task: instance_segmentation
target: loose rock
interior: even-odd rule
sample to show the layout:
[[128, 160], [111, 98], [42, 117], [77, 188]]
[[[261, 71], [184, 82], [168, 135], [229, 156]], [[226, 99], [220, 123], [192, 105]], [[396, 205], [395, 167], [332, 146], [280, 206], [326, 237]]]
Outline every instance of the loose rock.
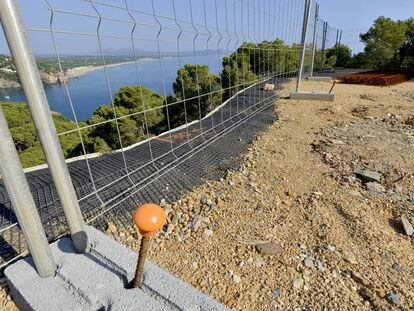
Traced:
[[405, 233], [409, 236], [413, 236], [414, 234], [414, 229], [413, 227], [405, 215], [403, 215], [402, 214], [401, 219]]
[[397, 305], [401, 304], [401, 302], [399, 298], [396, 294], [390, 293], [386, 296], [387, 301], [389, 301], [389, 302]]
[[357, 168], [359, 169], [354, 170], [354, 174], [360, 179], [363, 181], [368, 182], [378, 182], [378, 184], [381, 180], [381, 174], [378, 172], [373, 170], [362, 168]]
[[312, 259], [308, 258], [307, 258], [304, 263], [306, 267], [312, 268], [314, 267], [314, 263]]
[[281, 292], [280, 288], [276, 288], [273, 292], [273, 295], [275, 298], [279, 298], [281, 294]]
[[365, 186], [368, 191], [373, 192], [382, 193], [386, 191], [385, 189], [380, 183], [376, 182], [367, 182]]
[[270, 243], [260, 244], [256, 245], [256, 250], [261, 254], [271, 255], [274, 254], [280, 254], [284, 252], [284, 249], [279, 245], [273, 242], [268, 242]]
[[294, 288], [298, 288], [297, 289], [302, 287], [303, 283], [303, 279], [299, 277], [295, 277], [292, 281], [292, 285]]
[[239, 277], [237, 274], [233, 274], [233, 281], [237, 284], [239, 284], [241, 281], [240, 275]]

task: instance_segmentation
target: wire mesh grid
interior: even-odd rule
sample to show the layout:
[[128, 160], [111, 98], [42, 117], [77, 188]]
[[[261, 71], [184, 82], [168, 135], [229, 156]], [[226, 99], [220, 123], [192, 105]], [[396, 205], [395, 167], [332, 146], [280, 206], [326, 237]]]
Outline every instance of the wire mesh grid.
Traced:
[[[275, 119], [272, 107], [282, 85], [298, 74], [305, 5], [305, 0], [146, 0], [141, 1], [119, 0], [81, 0], [71, 1], [43, 0], [41, 14], [36, 18], [26, 18], [27, 30], [37, 55], [51, 54], [64, 99], [64, 105], [73, 126], [57, 129], [61, 142], [70, 141], [74, 147], [67, 153], [69, 170], [86, 223], [104, 228], [109, 220], [121, 224], [130, 223], [130, 212], [140, 203], [147, 201], [174, 200], [184, 192], [207, 179], [222, 177], [227, 167], [233, 167], [248, 144]], [[52, 240], [68, 232], [66, 222], [49, 170], [45, 168], [37, 168], [26, 174], [48, 238]], [[4, 186], [0, 180], [0, 268], [26, 254], [27, 248]], [[89, 92], [91, 88], [100, 88], [100, 104], [85, 121], [83, 112], [88, 103], [78, 98], [72, 81], [68, 79], [67, 59], [69, 54], [76, 54], [82, 59], [86, 54], [99, 60], [93, 85], [82, 85], [81, 92]], [[312, 3], [307, 39], [305, 45], [304, 76], [310, 74], [313, 48], [312, 32], [315, 26], [314, 16], [317, 3]], [[120, 71], [130, 71], [129, 82], [121, 86], [118, 77]], [[317, 41], [321, 42], [323, 29], [321, 19], [317, 23]], [[328, 26], [327, 46], [331, 44], [333, 30]], [[275, 91], [267, 91], [266, 83], [275, 84]], [[120, 54], [125, 64], [116, 64]]]

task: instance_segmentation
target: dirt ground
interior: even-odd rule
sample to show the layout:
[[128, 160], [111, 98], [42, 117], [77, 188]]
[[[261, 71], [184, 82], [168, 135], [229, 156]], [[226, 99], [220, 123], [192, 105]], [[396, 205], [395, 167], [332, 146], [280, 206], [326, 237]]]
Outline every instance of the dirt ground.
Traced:
[[[384, 310], [394, 309], [414, 310], [414, 255], [412, 239], [403, 233], [400, 218], [403, 214], [414, 221], [414, 80], [392, 87], [376, 87], [338, 84], [335, 88], [336, 98], [334, 103], [307, 101], [278, 100], [276, 107], [279, 118], [251, 147], [240, 170], [228, 172], [226, 179], [209, 183], [195, 190], [178, 203], [167, 207], [169, 211], [170, 225], [151, 250], [151, 259], [160, 265], [231, 308], [238, 310]], [[353, 174], [356, 168], [369, 168], [382, 174], [381, 183], [363, 183]], [[276, 242], [275, 254], [260, 254], [254, 245], [266, 241]], [[330, 83], [303, 82], [303, 90], [329, 90]], [[119, 231], [118, 239], [132, 247], [139, 245], [130, 237], [132, 229]]]
[[[226, 178], [203, 185], [172, 205], [162, 202], [168, 213], [169, 222], [162, 233], [152, 244], [149, 257], [154, 262], [235, 310], [414, 310], [414, 240], [406, 235], [401, 224], [402, 214], [414, 223], [414, 80], [392, 87], [377, 87], [339, 84], [335, 86], [336, 102], [278, 100], [275, 107], [279, 120], [257, 139], [249, 149], [239, 170], [229, 171]], [[139, 245], [134, 228], [119, 229], [109, 223], [107, 232], [131, 248], [138, 249]], [[380, 182], [363, 182], [353, 171], [360, 168], [369, 168], [382, 177]], [[330, 90], [330, 83], [303, 82], [303, 90]], [[7, 300], [7, 291], [0, 291], [0, 309], [13, 310], [13, 303]]]

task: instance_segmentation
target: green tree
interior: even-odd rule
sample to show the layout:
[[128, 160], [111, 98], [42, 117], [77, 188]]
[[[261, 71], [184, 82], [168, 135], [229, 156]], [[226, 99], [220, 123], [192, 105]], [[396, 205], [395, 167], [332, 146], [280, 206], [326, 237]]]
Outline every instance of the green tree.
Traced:
[[121, 87], [119, 91], [114, 95], [113, 105], [104, 105], [97, 109], [88, 123], [92, 125], [97, 124], [87, 135], [88, 148], [93, 149], [99, 146], [99, 150], [94, 151], [104, 152], [109, 148], [114, 150], [120, 148], [120, 138], [124, 147], [140, 141], [146, 137], [146, 125], [150, 129], [156, 129], [157, 125], [164, 119], [163, 112], [164, 98], [151, 90], [142, 86], [129, 86], [127, 87]]
[[373, 26], [365, 33], [360, 35], [361, 41], [366, 44], [364, 51], [368, 57], [372, 60], [373, 65], [377, 68], [382, 68], [388, 66], [401, 66], [404, 60], [400, 53], [402, 48], [407, 41], [406, 34], [407, 36], [408, 26], [406, 21], [393, 21], [392, 19], [381, 16], [375, 20]]
[[[10, 129], [11, 133], [23, 167], [28, 167], [38, 165], [44, 163], [44, 157], [43, 153], [28, 106], [26, 103], [8, 102], [0, 102]], [[80, 141], [77, 132], [70, 132], [59, 137], [63, 152], [66, 157], [71, 156], [78, 145]], [[52, 111], [52, 115], [58, 134], [76, 129], [76, 124], [58, 113]], [[80, 155], [80, 153], [76, 153], [75, 155]]]
[[221, 75], [222, 83], [224, 90], [224, 100], [232, 96], [240, 90], [245, 88], [255, 82], [258, 78], [256, 74], [252, 70], [252, 65], [253, 53], [249, 46], [244, 42], [241, 47], [235, 52], [228, 57], [224, 57], [222, 63], [223, 69]]
[[399, 66], [406, 67], [413, 67], [414, 65], [414, 18], [412, 17], [405, 21], [407, 27], [405, 35], [405, 40], [404, 44], [400, 47], [398, 52], [399, 56]]
[[[176, 96], [175, 101], [178, 103], [168, 107], [169, 113], [170, 116], [175, 115], [175, 122], [183, 122], [184, 114], [184, 103], [187, 116], [187, 121], [191, 121], [204, 116], [216, 107], [221, 104], [222, 90], [221, 91], [220, 77], [209, 72], [209, 69], [207, 65], [195, 65], [187, 64], [177, 71], [177, 76], [176, 80], [173, 84], [173, 89]], [[170, 103], [173, 102], [170, 97]]]
[[369, 69], [374, 68], [374, 66], [372, 60], [368, 57], [366, 53], [362, 52], [359, 53], [354, 55], [349, 62], [347, 67], [349, 68], [358, 69]]
[[[343, 44], [335, 44], [335, 46], [331, 48], [326, 50], [326, 55], [327, 59], [329, 59], [333, 58], [333, 61], [336, 67], [348, 67], [349, 64], [352, 58], [352, 52], [350, 48], [347, 45]], [[335, 60], [336, 58], [336, 62], [335, 64]]]

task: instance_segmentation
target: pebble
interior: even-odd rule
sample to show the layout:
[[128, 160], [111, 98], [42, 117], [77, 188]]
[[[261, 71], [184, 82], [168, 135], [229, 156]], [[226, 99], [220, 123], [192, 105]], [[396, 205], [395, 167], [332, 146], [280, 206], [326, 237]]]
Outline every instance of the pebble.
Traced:
[[174, 229], [174, 226], [171, 222], [167, 227], [166, 233], [167, 232], [169, 234], [171, 234], [172, 233]]
[[373, 170], [362, 168], [357, 168], [359, 169], [354, 170], [354, 174], [360, 179], [363, 181], [368, 182], [378, 182], [378, 184], [381, 180], [381, 174], [378, 172]]
[[354, 183], [356, 180], [357, 179], [353, 176], [345, 176], [344, 175], [343, 180], [349, 183]]
[[280, 254], [284, 252], [284, 250], [279, 244], [272, 242], [267, 242], [269, 243], [260, 244], [256, 245], [256, 250], [261, 254], [265, 254], [269, 255], [274, 254]]
[[328, 251], [332, 251], [332, 252], [336, 250], [337, 249], [333, 246], [329, 245], [326, 245], [322, 246], [323, 250]]
[[319, 271], [324, 272], [325, 270], [325, 268], [322, 262], [320, 261], [316, 261], [316, 267], [317, 267]]
[[264, 262], [263, 258], [259, 257], [257, 257], [255, 263], [256, 267], [260, 268], [261, 267], [265, 265], [265, 260]]
[[365, 186], [366, 186], [367, 191], [371, 192], [382, 193], [386, 191], [385, 189], [380, 183], [376, 182], [367, 182]]
[[306, 245], [305, 245], [301, 243], [296, 243], [296, 246], [301, 249], [306, 250]]
[[303, 279], [299, 277], [295, 277], [292, 282], [292, 285], [293, 287], [298, 289], [298, 288], [302, 287], [303, 281]]
[[414, 229], [413, 227], [405, 215], [403, 215], [402, 214], [401, 219], [405, 233], [409, 236], [413, 236], [414, 234]]
[[386, 300], [389, 301], [389, 302], [397, 305], [401, 304], [400, 298], [395, 294], [391, 293], [389, 293], [388, 295], [387, 293]]
[[239, 277], [237, 274], [233, 274], [232, 278], [233, 276], [233, 281], [237, 284], [239, 284], [241, 281], [240, 275]]
[[209, 229], [205, 229], [204, 231], [204, 235], [208, 237], [212, 236], [213, 235], [213, 231]]
[[315, 196], [319, 197], [323, 196], [323, 193], [318, 191], [313, 192], [311, 194]]
[[399, 264], [395, 262], [392, 264], [392, 268], [398, 272], [401, 272], [402, 270]]
[[333, 144], [341, 145], [345, 144], [342, 140], [334, 139], [330, 139], [330, 142]]
[[357, 262], [354, 255], [350, 254], [346, 255], [345, 254], [344, 259], [345, 261], [350, 263], [352, 264], [356, 264]]
[[312, 268], [314, 267], [314, 263], [312, 259], [308, 258], [307, 258], [304, 263], [306, 267]]
[[359, 191], [355, 190], [351, 190], [350, 189], [349, 194], [355, 197], [361, 198], [365, 198], [363, 196]]
[[273, 295], [275, 298], [279, 298], [281, 294], [281, 292], [280, 288], [276, 288], [273, 292]]
[[202, 220], [200, 219], [198, 219], [194, 221], [191, 225], [191, 229], [195, 232], [198, 230], [202, 223]]

